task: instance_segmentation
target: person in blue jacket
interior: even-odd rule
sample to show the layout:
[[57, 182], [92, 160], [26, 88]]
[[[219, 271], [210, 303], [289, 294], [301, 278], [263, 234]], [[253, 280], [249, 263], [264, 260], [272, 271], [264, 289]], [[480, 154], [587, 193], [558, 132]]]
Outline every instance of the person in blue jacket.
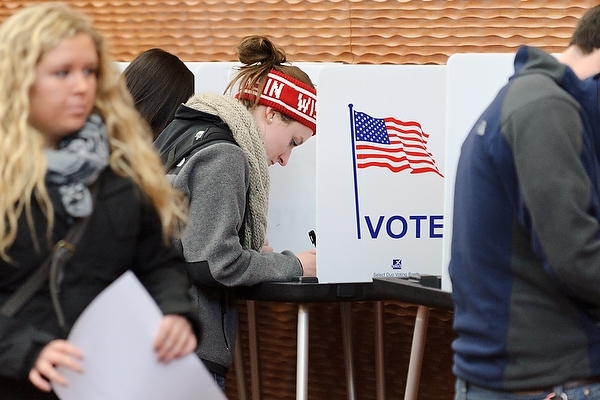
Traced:
[[515, 56], [515, 73], [476, 122], [462, 145], [455, 185], [453, 229], [449, 270], [455, 307], [454, 326], [457, 337], [453, 344], [457, 399], [600, 399], [600, 166], [597, 148], [598, 100], [589, 79], [600, 72], [600, 5], [585, 13], [578, 24], [567, 49], [556, 58], [537, 48], [521, 47]]

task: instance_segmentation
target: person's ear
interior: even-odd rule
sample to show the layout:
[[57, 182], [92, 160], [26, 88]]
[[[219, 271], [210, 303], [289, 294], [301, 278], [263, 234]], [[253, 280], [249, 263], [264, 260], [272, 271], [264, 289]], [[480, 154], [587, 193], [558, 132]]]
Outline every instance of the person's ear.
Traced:
[[269, 124], [273, 122], [274, 114], [275, 116], [275, 111], [272, 107], [268, 106], [265, 108], [266, 118], [266, 119]]

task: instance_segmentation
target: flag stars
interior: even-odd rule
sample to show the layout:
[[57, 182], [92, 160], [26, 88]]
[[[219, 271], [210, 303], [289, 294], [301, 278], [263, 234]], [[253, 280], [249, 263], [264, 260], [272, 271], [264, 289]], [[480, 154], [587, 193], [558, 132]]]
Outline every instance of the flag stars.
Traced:
[[356, 139], [360, 141], [365, 141], [383, 144], [390, 144], [388, 133], [383, 119], [379, 118], [374, 118], [362, 112], [355, 112], [355, 121]]

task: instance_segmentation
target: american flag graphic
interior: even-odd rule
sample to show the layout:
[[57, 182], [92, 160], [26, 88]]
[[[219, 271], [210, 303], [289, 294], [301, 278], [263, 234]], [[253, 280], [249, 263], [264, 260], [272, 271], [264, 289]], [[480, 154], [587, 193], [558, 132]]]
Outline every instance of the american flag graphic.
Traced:
[[403, 171], [408, 171], [412, 174], [433, 172], [443, 177], [436, 164], [432, 154], [427, 150], [427, 143], [429, 136], [417, 121], [402, 121], [392, 117], [375, 118], [365, 113], [352, 110], [352, 115], [355, 135], [356, 157], [356, 168], [381, 167], [386, 168], [395, 173]]

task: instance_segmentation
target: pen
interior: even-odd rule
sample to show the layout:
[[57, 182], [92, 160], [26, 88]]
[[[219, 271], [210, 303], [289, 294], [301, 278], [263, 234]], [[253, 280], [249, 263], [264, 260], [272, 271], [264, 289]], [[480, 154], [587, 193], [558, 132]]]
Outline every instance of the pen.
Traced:
[[314, 230], [310, 230], [308, 233], [308, 235], [312, 244], [316, 247], [316, 234]]

